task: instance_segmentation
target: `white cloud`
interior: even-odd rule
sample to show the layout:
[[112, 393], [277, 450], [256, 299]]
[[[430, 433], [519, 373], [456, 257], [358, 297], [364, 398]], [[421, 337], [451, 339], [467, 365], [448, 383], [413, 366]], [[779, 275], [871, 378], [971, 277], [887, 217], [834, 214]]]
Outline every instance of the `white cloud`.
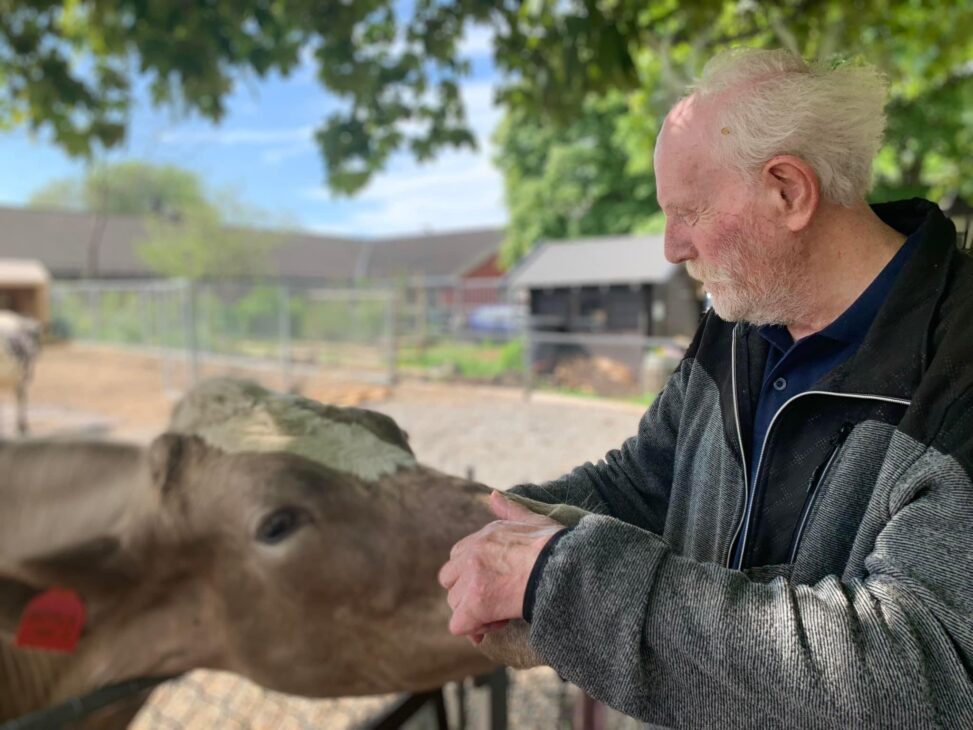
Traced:
[[495, 84], [490, 81], [478, 81], [465, 84], [460, 88], [466, 107], [468, 121], [480, 145], [484, 147], [489, 143], [489, 138], [500, 119], [502, 111], [494, 102]]
[[310, 139], [306, 141], [279, 147], [274, 147], [264, 151], [261, 155], [262, 162], [271, 165], [276, 165], [286, 160], [311, 154], [316, 154], [316, 148]]
[[494, 33], [492, 29], [487, 26], [475, 24], [467, 26], [464, 35], [459, 44], [459, 51], [461, 55], [469, 57], [475, 57], [486, 56], [492, 53], [494, 38]]
[[[434, 163], [423, 167], [414, 163], [395, 172], [383, 174], [375, 178], [351, 203], [352, 213], [339, 223], [329, 222], [314, 227], [332, 232], [367, 236], [470, 228], [503, 224], [507, 218], [503, 203], [501, 178], [484, 154], [463, 153], [446, 153]], [[320, 200], [330, 200], [329, 192], [321, 188], [305, 191], [305, 197]]]
[[[504, 225], [507, 217], [503, 202], [502, 178], [491, 162], [492, 150], [488, 139], [499, 118], [501, 112], [493, 103], [493, 85], [488, 82], [471, 82], [462, 88], [471, 126], [479, 142], [479, 150], [448, 151], [441, 153], [435, 161], [422, 166], [404, 154], [397, 157], [387, 171], [375, 177], [370, 184], [350, 201], [351, 213], [341, 223], [325, 222], [312, 227], [323, 231], [360, 235], [384, 235]], [[300, 191], [305, 199], [333, 202], [330, 194], [324, 187]]]
[[316, 45], [310, 43], [303, 46], [299, 52], [299, 60], [298, 64], [292, 71], [289, 79], [296, 84], [308, 84], [317, 83], [318, 62], [315, 56]]
[[241, 144], [264, 145], [295, 144], [299, 142], [313, 142], [314, 127], [310, 125], [292, 128], [270, 129], [240, 128], [228, 129], [215, 128], [190, 130], [172, 130], [160, 133], [157, 140], [163, 144], [174, 145], [203, 143], [225, 145], [237, 145]]

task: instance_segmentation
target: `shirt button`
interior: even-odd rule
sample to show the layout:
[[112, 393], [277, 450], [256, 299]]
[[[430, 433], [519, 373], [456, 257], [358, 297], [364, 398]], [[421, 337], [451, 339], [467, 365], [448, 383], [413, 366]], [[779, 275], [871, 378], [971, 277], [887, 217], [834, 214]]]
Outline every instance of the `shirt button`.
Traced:
[[783, 391], [787, 386], [787, 380], [781, 377], [777, 379], [773, 382], [773, 386], [775, 390], [779, 391]]

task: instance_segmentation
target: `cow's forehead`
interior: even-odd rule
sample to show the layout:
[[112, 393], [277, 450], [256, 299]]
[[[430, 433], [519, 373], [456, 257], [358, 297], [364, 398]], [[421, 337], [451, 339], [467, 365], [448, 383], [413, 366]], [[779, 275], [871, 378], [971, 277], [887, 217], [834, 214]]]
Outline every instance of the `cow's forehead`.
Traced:
[[325, 405], [300, 397], [277, 394], [251, 382], [227, 378], [206, 380], [188, 392], [175, 408], [169, 427], [170, 432], [198, 435], [212, 445], [231, 453], [246, 451], [292, 453], [312, 459], [337, 471], [351, 474], [366, 481], [373, 481], [404, 468], [416, 467], [417, 463], [402, 433], [391, 419], [380, 414], [359, 409], [343, 409]]

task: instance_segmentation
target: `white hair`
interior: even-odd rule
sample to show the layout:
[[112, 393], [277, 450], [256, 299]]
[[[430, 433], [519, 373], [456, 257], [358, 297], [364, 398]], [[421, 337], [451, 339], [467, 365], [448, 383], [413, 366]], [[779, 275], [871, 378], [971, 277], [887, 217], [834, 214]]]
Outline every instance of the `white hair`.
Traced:
[[753, 177], [764, 163], [779, 154], [789, 154], [801, 158], [813, 168], [818, 177], [823, 198], [848, 207], [864, 199], [870, 189], [872, 163], [881, 145], [886, 122], [884, 110], [888, 85], [878, 70], [871, 66], [846, 63], [833, 68], [809, 65], [800, 57], [785, 50], [736, 49], [717, 55], [706, 65], [692, 92], [702, 97], [726, 92], [726, 101], [721, 101], [717, 119], [718, 155], [723, 162], [738, 170], [746, 177]]

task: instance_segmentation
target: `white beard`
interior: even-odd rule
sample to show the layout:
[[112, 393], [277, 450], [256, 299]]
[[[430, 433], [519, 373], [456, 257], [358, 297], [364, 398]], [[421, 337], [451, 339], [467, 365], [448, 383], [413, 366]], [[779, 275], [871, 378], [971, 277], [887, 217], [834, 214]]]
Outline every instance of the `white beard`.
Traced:
[[[803, 320], [809, 311], [811, 298], [807, 280], [802, 271], [802, 259], [798, 245], [790, 241], [774, 240], [749, 222], [741, 229], [728, 233], [720, 244], [721, 260], [718, 264], [702, 264], [697, 261], [687, 261], [687, 271], [693, 278], [703, 282], [711, 296], [713, 308], [720, 317], [727, 321], [744, 321], [757, 325], [789, 325]], [[765, 244], [756, 243], [761, 240], [769, 242]]]

